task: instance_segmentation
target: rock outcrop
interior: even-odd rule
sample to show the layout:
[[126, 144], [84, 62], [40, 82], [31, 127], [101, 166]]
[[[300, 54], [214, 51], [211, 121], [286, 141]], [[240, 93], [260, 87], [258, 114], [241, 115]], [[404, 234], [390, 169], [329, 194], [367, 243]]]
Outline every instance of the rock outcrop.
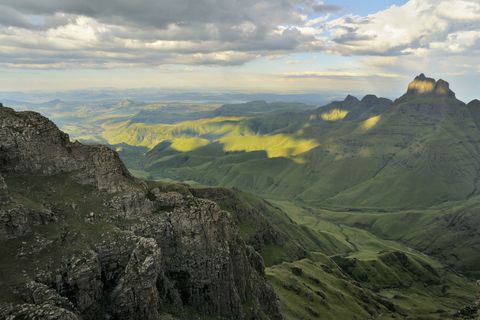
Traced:
[[449, 83], [441, 79], [437, 81], [435, 79], [427, 77], [422, 73], [413, 80], [408, 86], [407, 92], [404, 96], [431, 95], [440, 97], [455, 98], [455, 93], [449, 88]]
[[28, 173], [34, 175], [50, 175], [62, 173], [78, 172], [77, 177], [80, 182], [94, 185], [100, 190], [111, 192], [117, 192], [127, 189], [132, 178], [116, 153], [112, 150], [105, 146], [86, 146], [79, 143], [70, 142], [68, 135], [59, 130], [54, 123], [37, 113], [33, 112], [16, 112], [12, 109], [0, 106], [0, 173]]
[[[4, 179], [0, 179], [0, 196], [4, 201], [0, 206], [0, 237], [6, 249], [1, 255], [0, 297], [9, 296], [9, 301], [0, 301], [0, 319], [114, 319], [118, 320], [137, 319], [155, 320], [166, 319], [191, 319], [203, 316], [215, 319], [283, 319], [276, 296], [266, 277], [262, 257], [240, 237], [235, 221], [213, 201], [197, 198], [187, 187], [183, 190], [166, 190], [165, 185], [141, 182], [131, 178], [115, 152], [105, 147], [73, 143], [52, 123], [38, 114], [29, 112], [17, 112], [0, 106], [0, 171], [7, 181], [15, 181], [8, 189], [15, 188], [13, 201], [9, 196]], [[65, 190], [66, 185], [75, 190], [75, 195]], [[34, 192], [30, 192], [30, 184], [34, 184]]]
[[10, 198], [7, 186], [3, 177], [0, 174], [0, 204], [6, 204], [10, 202], [11, 200], [11, 198]]
[[31, 231], [32, 227], [38, 225], [44, 225], [56, 221], [57, 219], [54, 213], [48, 209], [34, 210], [18, 204], [8, 209], [2, 209], [0, 206], [0, 240], [13, 239], [22, 236]]
[[[160, 248], [162, 259], [162, 272], [177, 291], [169, 294], [171, 300], [178, 296], [181, 305], [192, 307], [207, 315], [219, 315], [229, 318], [246, 318], [248, 314], [260, 317], [268, 314], [273, 319], [281, 319], [275, 295], [265, 278], [263, 260], [258, 255], [252, 254], [239, 235], [237, 229], [228, 212], [224, 211], [214, 202], [175, 192], [162, 193], [157, 189], [153, 189], [149, 197], [138, 193], [121, 197], [114, 197], [109, 204], [120, 216], [138, 220], [137, 224], [131, 226], [130, 230], [142, 237], [155, 239]], [[245, 310], [243, 304], [251, 302], [250, 310]], [[150, 267], [154, 269], [156, 263]], [[252, 295], [256, 298], [252, 300]]]
[[159, 319], [160, 299], [159, 291], [164, 288], [156, 289], [159, 284], [159, 278], [163, 275], [162, 270], [160, 249], [154, 239], [141, 238], [138, 242], [136, 247], [131, 254], [130, 259], [124, 271], [124, 274], [113, 291], [112, 296], [112, 310], [114, 314], [114, 318], [121, 319], [126, 319], [130, 318], [152, 320]]

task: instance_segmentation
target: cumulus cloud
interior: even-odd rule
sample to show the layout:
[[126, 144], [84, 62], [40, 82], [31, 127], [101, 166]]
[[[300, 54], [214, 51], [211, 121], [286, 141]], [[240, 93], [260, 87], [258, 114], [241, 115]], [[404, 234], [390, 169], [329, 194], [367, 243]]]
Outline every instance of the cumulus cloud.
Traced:
[[[275, 52], [292, 52], [310, 37], [301, 33], [295, 26], [303, 24], [312, 14], [316, 14], [324, 3], [314, 0], [193, 0], [189, 1], [167, 0], [71, 0], [67, 1], [53, 0], [0, 0], [1, 15], [0, 20], [0, 58], [2, 65], [21, 66], [29, 65], [33, 67], [75, 65], [81, 67], [94, 65], [103, 66], [119, 64], [156, 65], [170, 63], [235, 65]], [[326, 6], [322, 11], [330, 11], [335, 8]]]
[[374, 57], [425, 57], [433, 55], [464, 55], [479, 51], [480, 42], [480, 2], [476, 0], [410, 0], [402, 6], [392, 6], [385, 10], [365, 16], [348, 15], [340, 16], [340, 7], [318, 0], [124, 0], [0, 0], [0, 65], [15, 68], [108, 68], [136, 66], [155, 66], [167, 64], [202, 65], [238, 65], [262, 57], [267, 57], [299, 52], [322, 51], [343, 55], [361, 55]]
[[431, 50], [440, 49], [455, 52], [461, 52], [478, 46], [480, 23], [480, 2], [476, 0], [410, 0], [403, 6], [393, 6], [385, 10], [364, 17], [358, 16], [347, 16], [329, 21], [325, 27], [331, 35], [327, 43], [321, 44], [329, 50], [343, 54], [378, 55], [388, 55], [393, 56], [405, 54], [420, 53], [425, 50]]

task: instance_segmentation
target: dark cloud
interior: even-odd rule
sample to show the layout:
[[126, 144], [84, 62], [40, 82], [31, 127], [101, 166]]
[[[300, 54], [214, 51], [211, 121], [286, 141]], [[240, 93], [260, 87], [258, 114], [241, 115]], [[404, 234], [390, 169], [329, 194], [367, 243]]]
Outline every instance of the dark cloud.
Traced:
[[478, 47], [480, 42], [479, 24], [480, 18], [480, 6], [477, 0], [409, 0], [404, 6], [393, 6], [385, 10], [364, 17], [349, 15], [323, 21], [328, 14], [342, 9], [337, 6], [317, 0], [0, 0], [0, 65], [15, 67], [106, 67], [122, 65], [131, 66], [152, 66], [164, 64], [203, 64], [236, 65], [264, 56], [287, 54], [292, 52], [323, 51], [344, 55], [399, 56], [422, 50], [442, 50], [456, 53]]
[[328, 13], [337, 12], [342, 10], [342, 7], [336, 5], [322, 4], [318, 4], [313, 6], [313, 10], [318, 13]]
[[294, 7], [300, 3], [304, 9], [314, 5], [307, 0], [187, 0], [143, 0], [139, 1], [123, 0], [70, 0], [66, 1], [58, 0], [17, 0], [13, 1], [3, 0], [0, 3], [26, 14], [39, 15], [53, 15], [58, 12], [92, 17], [100, 21], [121, 25], [130, 24], [141, 26], [151, 26], [157, 28], [164, 28], [171, 24], [176, 24], [180, 26], [190, 26], [204, 24], [236, 25], [246, 21], [266, 25], [298, 22], [298, 17], [295, 13]]
[[[335, 8], [312, 0], [142, 0], [138, 1], [126, 0], [0, 0], [0, 8], [2, 12], [0, 19], [0, 51], [7, 52], [33, 50], [30, 54], [32, 64], [45, 62], [42, 56], [58, 53], [59, 64], [92, 62], [90, 56], [103, 56], [104, 63], [115, 62], [118, 56], [126, 54], [136, 54], [139, 64], [171, 63], [176, 56], [182, 61], [197, 61], [201, 64], [234, 64], [243, 63], [251, 58], [275, 52], [292, 51], [311, 38], [300, 33], [296, 26], [302, 26], [306, 17], [320, 10], [327, 11]], [[61, 59], [63, 50], [75, 50], [79, 57], [72, 58], [67, 61]], [[12, 56], [0, 63], [12, 65], [18, 62]], [[22, 31], [12, 30], [9, 27], [25, 30], [22, 37]], [[93, 60], [102, 64], [102, 58]], [[187, 59], [187, 54], [196, 55]], [[153, 51], [155, 58], [151, 58]]]

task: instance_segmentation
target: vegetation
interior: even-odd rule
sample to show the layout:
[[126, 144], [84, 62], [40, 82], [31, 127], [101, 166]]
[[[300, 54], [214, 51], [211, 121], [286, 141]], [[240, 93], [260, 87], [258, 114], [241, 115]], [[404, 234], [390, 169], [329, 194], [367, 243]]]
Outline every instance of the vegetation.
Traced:
[[[158, 109], [144, 110], [139, 115], [99, 120], [101, 140], [115, 146], [133, 174], [142, 178], [166, 181], [159, 184], [169, 188], [177, 188], [217, 202], [232, 215], [239, 227], [241, 236], [263, 256], [269, 277], [279, 297], [284, 312], [289, 319], [447, 319], [475, 299], [477, 289], [473, 284], [480, 276], [480, 238], [478, 232], [480, 224], [480, 160], [480, 115], [478, 103], [464, 104], [447, 87], [437, 88], [416, 81], [409, 88], [409, 92], [394, 102], [368, 95], [361, 100], [350, 97], [314, 110], [299, 104], [270, 104], [260, 101], [244, 104], [229, 105], [199, 113], [191, 112], [189, 117], [160, 122], [152, 120]], [[196, 188], [170, 182], [174, 181], [186, 182]], [[221, 186], [235, 189], [211, 188], [205, 186]]]

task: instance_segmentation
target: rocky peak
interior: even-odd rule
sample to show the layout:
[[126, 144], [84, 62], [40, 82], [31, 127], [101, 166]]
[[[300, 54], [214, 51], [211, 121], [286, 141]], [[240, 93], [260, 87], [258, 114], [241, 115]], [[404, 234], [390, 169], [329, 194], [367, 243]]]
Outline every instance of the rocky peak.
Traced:
[[379, 99], [376, 95], [370, 94], [365, 96], [364, 96], [361, 101], [362, 103], [369, 104], [374, 103]]
[[408, 89], [406, 95], [408, 96], [427, 95], [431, 95], [441, 97], [455, 98], [455, 94], [451, 89], [450, 91], [449, 83], [441, 79], [437, 81], [435, 79], [426, 77], [423, 73], [418, 76], [408, 85]]
[[358, 103], [360, 100], [357, 98], [351, 95], [347, 95], [347, 96], [344, 100], [344, 102], [349, 103]]
[[116, 152], [104, 146], [88, 146], [70, 142], [69, 136], [58, 129], [56, 125], [46, 118], [35, 112], [17, 112], [2, 105], [0, 109], [0, 172], [7, 173], [45, 175], [73, 172], [77, 173], [78, 181], [84, 184], [92, 184], [100, 190], [111, 192], [116, 192], [127, 189], [132, 179], [126, 168]]
[[471, 102], [469, 102], [467, 106], [471, 108], [480, 108], [480, 100], [476, 99], [472, 100]]

